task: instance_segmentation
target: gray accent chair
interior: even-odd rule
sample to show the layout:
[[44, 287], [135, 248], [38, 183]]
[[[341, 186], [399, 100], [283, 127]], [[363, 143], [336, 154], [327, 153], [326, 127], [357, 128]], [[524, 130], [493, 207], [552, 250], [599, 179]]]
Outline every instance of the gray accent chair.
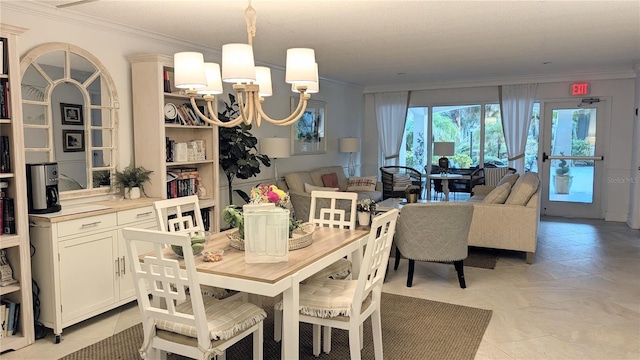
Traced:
[[463, 269], [463, 261], [468, 255], [468, 239], [474, 208], [473, 204], [456, 202], [457, 203], [429, 203], [407, 204], [402, 208], [394, 239], [396, 250], [394, 270], [397, 270], [401, 256], [409, 260], [407, 283], [407, 288], [412, 286], [415, 261], [453, 262], [461, 288], [466, 288], [466, 284]]

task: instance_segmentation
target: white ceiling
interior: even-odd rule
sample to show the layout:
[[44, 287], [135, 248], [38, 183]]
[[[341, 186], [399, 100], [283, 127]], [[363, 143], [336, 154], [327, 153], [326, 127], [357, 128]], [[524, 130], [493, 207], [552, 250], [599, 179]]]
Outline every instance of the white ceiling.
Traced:
[[[640, 63], [640, 1], [399, 1], [334, 1], [328, 0], [284, 1], [252, 0], [252, 6], [257, 10], [257, 32], [254, 42], [254, 53], [257, 61], [284, 67], [286, 49], [293, 47], [311, 47], [315, 49], [320, 76], [372, 88], [416, 84], [431, 84], [497, 80], [509, 78], [562, 76], [630, 72], [633, 66]], [[57, 11], [75, 12], [218, 49], [226, 43], [247, 41], [243, 11], [248, 1], [186, 0], [174, 1], [124, 0], [98, 0], [61, 8]], [[53, 6], [70, 3], [77, 0], [56, 1], [40, 1]]]

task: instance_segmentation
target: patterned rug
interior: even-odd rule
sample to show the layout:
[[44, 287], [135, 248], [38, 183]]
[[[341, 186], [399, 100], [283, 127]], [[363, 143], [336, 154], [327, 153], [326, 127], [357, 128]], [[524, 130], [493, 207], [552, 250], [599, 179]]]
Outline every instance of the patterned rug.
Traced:
[[[385, 359], [473, 359], [492, 315], [492, 311], [391, 294], [383, 293], [381, 306], [382, 316], [383, 346]], [[66, 356], [61, 360], [127, 360], [140, 359], [138, 351], [143, 339], [142, 325], [138, 324], [113, 336]], [[280, 344], [273, 341], [273, 299], [265, 298], [263, 304], [268, 316], [264, 324], [264, 359], [280, 359]], [[332, 339], [332, 351], [328, 354], [321, 354], [321, 359], [349, 359], [348, 332], [333, 328]], [[300, 324], [300, 359], [317, 359], [312, 354], [312, 330], [310, 324]], [[227, 351], [227, 360], [248, 359], [252, 357], [251, 336], [239, 342]], [[374, 353], [370, 320], [366, 320], [364, 328], [364, 348], [362, 352], [362, 359], [374, 359]], [[170, 354], [168, 360], [185, 360], [182, 356]]]

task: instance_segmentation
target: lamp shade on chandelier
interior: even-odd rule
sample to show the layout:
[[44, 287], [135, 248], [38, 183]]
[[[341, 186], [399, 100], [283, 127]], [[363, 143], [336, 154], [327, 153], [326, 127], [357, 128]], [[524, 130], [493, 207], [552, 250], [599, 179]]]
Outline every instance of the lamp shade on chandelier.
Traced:
[[[318, 66], [315, 60], [315, 50], [308, 48], [292, 48], [287, 50], [285, 82], [292, 85], [292, 91], [299, 94], [300, 100], [296, 109], [285, 119], [272, 119], [264, 113], [261, 106], [264, 98], [272, 95], [271, 70], [267, 67], [255, 66], [252, 42], [255, 31], [256, 13], [250, 3], [244, 13], [247, 24], [248, 44], [227, 44], [222, 46], [222, 70], [218, 63], [205, 63], [203, 54], [195, 52], [182, 52], [174, 54], [174, 68], [175, 86], [189, 96], [194, 109], [203, 120], [214, 125], [225, 127], [233, 127], [243, 123], [260, 125], [262, 120], [280, 126], [287, 126], [296, 122], [305, 111], [310, 94], [318, 92]], [[232, 83], [240, 110], [238, 117], [225, 122], [219, 120], [214, 110], [214, 96], [223, 92], [222, 82]], [[206, 103], [209, 116], [205, 116], [195, 103], [198, 96], [202, 96]]]

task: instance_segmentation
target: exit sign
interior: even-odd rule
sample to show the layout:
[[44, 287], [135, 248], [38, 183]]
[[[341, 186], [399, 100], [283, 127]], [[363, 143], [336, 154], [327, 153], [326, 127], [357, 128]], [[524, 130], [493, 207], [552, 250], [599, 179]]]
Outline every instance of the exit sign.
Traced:
[[573, 83], [571, 86], [571, 95], [578, 95], [576, 96], [588, 95], [590, 91], [590, 84], [585, 82], [586, 83]]

